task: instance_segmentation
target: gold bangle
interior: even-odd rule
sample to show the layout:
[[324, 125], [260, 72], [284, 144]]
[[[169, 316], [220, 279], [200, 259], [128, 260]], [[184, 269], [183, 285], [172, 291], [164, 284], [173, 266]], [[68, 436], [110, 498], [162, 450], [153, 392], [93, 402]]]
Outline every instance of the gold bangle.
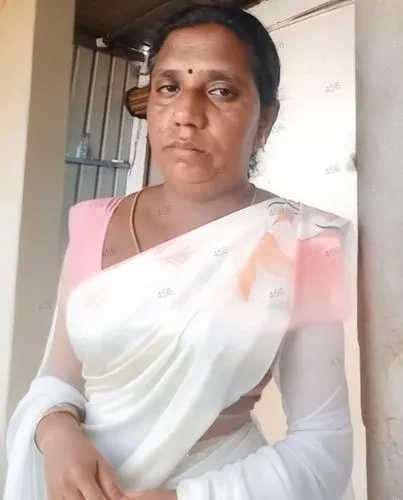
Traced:
[[66, 404], [58, 405], [51, 408], [44, 413], [41, 417], [36, 426], [34, 437], [34, 442], [38, 450], [42, 453], [37, 440], [37, 431], [40, 425], [44, 419], [52, 416], [53, 415], [64, 413], [72, 417], [77, 423], [79, 426], [81, 423], [81, 421], [78, 408], [77, 408], [72, 405]]
[[69, 403], [62, 403], [52, 407], [44, 413], [44, 416], [48, 414], [60, 412], [66, 412], [70, 413], [75, 416], [77, 420], [81, 423], [82, 420], [81, 416], [82, 417], [80, 409], [74, 405]]

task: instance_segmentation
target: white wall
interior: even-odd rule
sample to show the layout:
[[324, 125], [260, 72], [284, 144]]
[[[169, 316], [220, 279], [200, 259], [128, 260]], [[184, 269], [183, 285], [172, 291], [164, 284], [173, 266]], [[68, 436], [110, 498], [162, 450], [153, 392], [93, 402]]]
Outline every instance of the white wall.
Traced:
[[145, 120], [135, 118], [132, 133], [132, 137], [130, 155], [130, 162], [132, 166], [127, 176], [126, 189], [126, 195], [137, 192], [146, 185], [147, 169], [148, 168], [147, 163], [148, 134], [147, 121]]
[[[289, 197], [335, 212], [352, 219], [356, 218], [356, 173], [351, 162], [351, 156], [355, 150], [355, 92], [354, 69], [354, 6], [348, 6], [271, 33], [280, 53], [283, 69], [279, 96], [281, 101], [280, 116], [266, 147], [260, 184]], [[270, 18], [268, 11], [261, 20]], [[277, 5], [270, 2], [262, 6]], [[288, 3], [283, 1], [278, 4]]]
[[[265, 149], [260, 166], [260, 175], [255, 180], [257, 185], [281, 195], [344, 216], [356, 224], [357, 212], [356, 183], [356, 173], [352, 160], [355, 149], [355, 86], [354, 7], [351, 5], [272, 32], [272, 36], [278, 48], [283, 68], [280, 90], [281, 109], [278, 121]], [[356, 315], [346, 324], [346, 363], [355, 438], [355, 448], [353, 481], [357, 500], [366, 500], [366, 466], [365, 435], [361, 417], [360, 375], [356, 320]], [[278, 391], [271, 385], [256, 412], [269, 439], [275, 441], [284, 436], [285, 424]], [[271, 26], [322, 2], [303, 0], [273, 0], [261, 4], [250, 10], [266, 25]], [[356, 263], [354, 246], [349, 264], [351, 283], [355, 281]]]
[[264, 0], [259, 4], [249, 10], [266, 26], [272, 26], [279, 23], [324, 4], [328, 0]]

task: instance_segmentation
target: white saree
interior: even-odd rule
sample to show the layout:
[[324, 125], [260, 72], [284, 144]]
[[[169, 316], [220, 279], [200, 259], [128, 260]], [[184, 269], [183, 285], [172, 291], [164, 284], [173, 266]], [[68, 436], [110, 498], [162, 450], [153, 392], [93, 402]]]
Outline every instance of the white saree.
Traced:
[[[4, 500], [46, 500], [43, 459], [34, 444], [33, 435], [38, 421], [46, 409], [65, 401], [85, 410], [84, 432], [111, 465], [123, 491], [132, 492], [159, 487], [175, 489], [179, 500], [340, 500], [346, 493], [352, 466], [352, 435], [344, 368], [344, 347], [342, 321], [347, 314], [342, 275], [343, 243], [349, 222], [312, 208], [277, 198], [230, 214], [101, 271], [80, 283], [69, 295], [66, 310], [67, 332], [86, 386], [83, 392], [74, 377], [48, 372], [46, 362], [51, 354], [58, 314], [56, 310], [42, 368], [12, 417], [7, 437], [8, 469]], [[254, 420], [231, 434], [199, 441], [223, 411], [259, 384], [270, 369], [281, 391], [289, 429], [283, 441], [268, 445]], [[85, 212], [86, 201], [71, 210]], [[70, 230], [70, 240], [79, 238]]]

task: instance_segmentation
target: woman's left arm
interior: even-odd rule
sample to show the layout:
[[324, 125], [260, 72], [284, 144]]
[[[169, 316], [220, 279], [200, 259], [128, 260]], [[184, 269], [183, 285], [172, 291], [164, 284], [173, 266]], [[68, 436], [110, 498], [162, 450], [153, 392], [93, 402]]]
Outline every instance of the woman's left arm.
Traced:
[[283, 407], [287, 417], [288, 431], [285, 439], [272, 446], [265, 446], [244, 459], [228, 465], [220, 470], [210, 472], [196, 478], [184, 480], [177, 487], [177, 500], [340, 500], [348, 485], [352, 468], [352, 432], [344, 367], [344, 331], [342, 322], [327, 322], [302, 326], [286, 335], [273, 371], [282, 395]]

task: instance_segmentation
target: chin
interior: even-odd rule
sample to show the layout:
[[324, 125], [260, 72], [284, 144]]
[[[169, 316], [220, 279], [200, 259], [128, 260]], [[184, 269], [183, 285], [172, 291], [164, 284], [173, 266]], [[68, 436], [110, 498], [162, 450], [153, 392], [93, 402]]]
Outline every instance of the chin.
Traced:
[[193, 164], [187, 164], [180, 162], [182, 163], [176, 163], [174, 167], [171, 167], [165, 171], [169, 172], [169, 176], [166, 176], [167, 179], [171, 179], [175, 184], [198, 184], [211, 182], [219, 176], [216, 170], [214, 170], [209, 164], [209, 166]]

